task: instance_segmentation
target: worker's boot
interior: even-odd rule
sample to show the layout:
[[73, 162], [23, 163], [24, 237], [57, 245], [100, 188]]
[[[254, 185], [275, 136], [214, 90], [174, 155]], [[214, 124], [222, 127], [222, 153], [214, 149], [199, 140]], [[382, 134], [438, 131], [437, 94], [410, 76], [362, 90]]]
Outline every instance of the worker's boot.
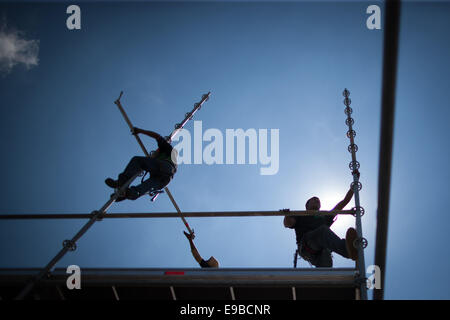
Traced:
[[[139, 196], [139, 194], [133, 189], [127, 188], [121, 192], [116, 199], [115, 202], [120, 202], [127, 199], [130, 200], [136, 200]], [[112, 197], [116, 195], [116, 193], [111, 194], [111, 198]], [[134, 188], [136, 187], [132, 187], [130, 188]]]
[[[116, 202], [120, 202], [127, 199], [127, 189], [122, 192], [122, 193], [118, 195], [115, 201]], [[111, 198], [117, 195], [117, 193], [113, 193], [112, 195], [111, 193]]]
[[357, 231], [353, 228], [349, 228], [346, 233], [346, 247], [349, 258], [355, 261], [357, 260], [358, 256], [357, 248], [355, 247], [356, 241], [358, 238]]
[[105, 179], [105, 184], [111, 188], [115, 189], [119, 187], [119, 183], [118, 180], [113, 180], [112, 178], [109, 178]]

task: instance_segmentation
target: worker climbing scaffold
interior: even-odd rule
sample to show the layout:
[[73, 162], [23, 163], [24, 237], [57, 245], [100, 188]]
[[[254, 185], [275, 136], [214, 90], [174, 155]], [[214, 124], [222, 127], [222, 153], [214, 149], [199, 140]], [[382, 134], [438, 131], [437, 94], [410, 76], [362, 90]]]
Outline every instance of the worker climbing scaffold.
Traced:
[[[298, 248], [295, 255], [294, 264], [295, 264], [298, 253], [304, 260], [317, 267], [332, 267], [333, 264], [331, 252], [335, 252], [344, 257], [356, 261], [357, 259], [357, 251], [353, 244], [357, 237], [357, 231], [353, 228], [348, 228], [345, 239], [339, 238], [330, 228], [337, 215], [332, 213], [341, 211], [351, 200], [354, 194], [351, 188], [345, 196], [330, 212], [332, 214], [325, 216], [316, 215], [304, 216], [294, 216], [286, 215], [283, 222], [286, 228], [295, 229], [296, 236], [296, 240]], [[305, 206], [307, 210], [313, 213], [319, 211], [321, 207], [321, 203], [319, 197], [312, 197], [306, 202]], [[359, 172], [355, 172], [359, 177]]]
[[[165, 139], [158, 134], [153, 132], [140, 129], [133, 126], [120, 102], [123, 92], [121, 92], [119, 97], [115, 102], [136, 139], [143, 151], [146, 157], [136, 157], [132, 159], [123, 173], [118, 180], [106, 179], [108, 186], [115, 188], [116, 192], [112, 194], [109, 200], [98, 210], [94, 210], [90, 216], [89, 220], [72, 239], [67, 239], [63, 241], [63, 247], [49, 263], [35, 276], [30, 280], [21, 292], [17, 295], [15, 299], [20, 300], [26, 296], [43, 277], [45, 277], [56, 264], [68, 251], [73, 251], [77, 248], [76, 243], [96, 221], [102, 220], [108, 210], [114, 202], [123, 200], [126, 198], [133, 199], [149, 192], [153, 202], [161, 192], [163, 187], [186, 227], [192, 239], [195, 237], [194, 232], [188, 224], [168, 188], [166, 187], [176, 170], [176, 157], [172, 160], [172, 148], [170, 143], [175, 136], [195, 114], [201, 107], [203, 103], [209, 99], [210, 93], [204, 94], [200, 102], [194, 104], [193, 110], [187, 113], [183, 121], [175, 125], [175, 130]], [[157, 140], [159, 148], [152, 157], [147, 151], [138, 135], [140, 133], [149, 135]], [[147, 181], [143, 181], [139, 186], [132, 188], [127, 188], [139, 175], [142, 169], [150, 172], [150, 177]], [[174, 167], [169, 167], [173, 164], [160, 162], [165, 160], [173, 161]]]
[[147, 131], [133, 126], [132, 131], [133, 135], [144, 134], [155, 139], [159, 148], [148, 157], [142, 156], [135, 156], [130, 161], [123, 172], [118, 175], [118, 179], [107, 178], [105, 182], [108, 186], [117, 190], [121, 188], [130, 178], [144, 170], [151, 176], [144, 181], [145, 174], [141, 182], [138, 186], [127, 187], [122, 194], [115, 200], [118, 202], [126, 199], [135, 200], [143, 195], [149, 193], [153, 195], [168, 185], [173, 178], [177, 170], [177, 151], [170, 144], [167, 140], [157, 133], [152, 131]]

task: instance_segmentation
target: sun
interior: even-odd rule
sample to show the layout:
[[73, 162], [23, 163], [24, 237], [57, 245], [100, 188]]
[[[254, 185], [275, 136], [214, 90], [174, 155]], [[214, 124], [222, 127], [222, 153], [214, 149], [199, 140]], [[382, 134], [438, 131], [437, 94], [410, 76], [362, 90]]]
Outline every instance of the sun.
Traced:
[[[338, 203], [344, 199], [345, 194], [342, 194], [342, 192], [337, 192], [330, 190], [331, 191], [322, 192], [319, 196], [321, 203], [321, 210], [326, 211], [332, 210]], [[346, 232], [349, 227], [354, 227], [355, 223], [355, 218], [351, 215], [338, 215], [335, 221], [331, 227], [331, 230], [335, 232], [338, 235], [343, 236]], [[347, 210], [354, 206], [353, 202], [353, 198], [344, 210]]]

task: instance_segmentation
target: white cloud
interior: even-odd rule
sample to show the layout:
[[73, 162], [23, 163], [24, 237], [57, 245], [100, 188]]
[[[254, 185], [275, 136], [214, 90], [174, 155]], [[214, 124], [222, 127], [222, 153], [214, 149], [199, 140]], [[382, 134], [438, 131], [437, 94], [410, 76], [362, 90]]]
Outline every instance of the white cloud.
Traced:
[[3, 27], [0, 31], [0, 72], [5, 73], [9, 73], [17, 65], [23, 65], [28, 69], [34, 66], [37, 66], [39, 62], [38, 56], [39, 52], [39, 40], [26, 40], [21, 32], [14, 30], [7, 30]]

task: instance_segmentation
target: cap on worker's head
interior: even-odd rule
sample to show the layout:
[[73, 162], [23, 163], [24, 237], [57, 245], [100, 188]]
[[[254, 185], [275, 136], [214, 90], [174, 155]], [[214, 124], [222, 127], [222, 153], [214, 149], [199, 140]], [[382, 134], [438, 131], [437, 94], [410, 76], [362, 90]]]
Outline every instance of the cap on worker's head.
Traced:
[[206, 261], [210, 267], [214, 268], [218, 268], [219, 266], [219, 264], [217, 260], [212, 256]]

